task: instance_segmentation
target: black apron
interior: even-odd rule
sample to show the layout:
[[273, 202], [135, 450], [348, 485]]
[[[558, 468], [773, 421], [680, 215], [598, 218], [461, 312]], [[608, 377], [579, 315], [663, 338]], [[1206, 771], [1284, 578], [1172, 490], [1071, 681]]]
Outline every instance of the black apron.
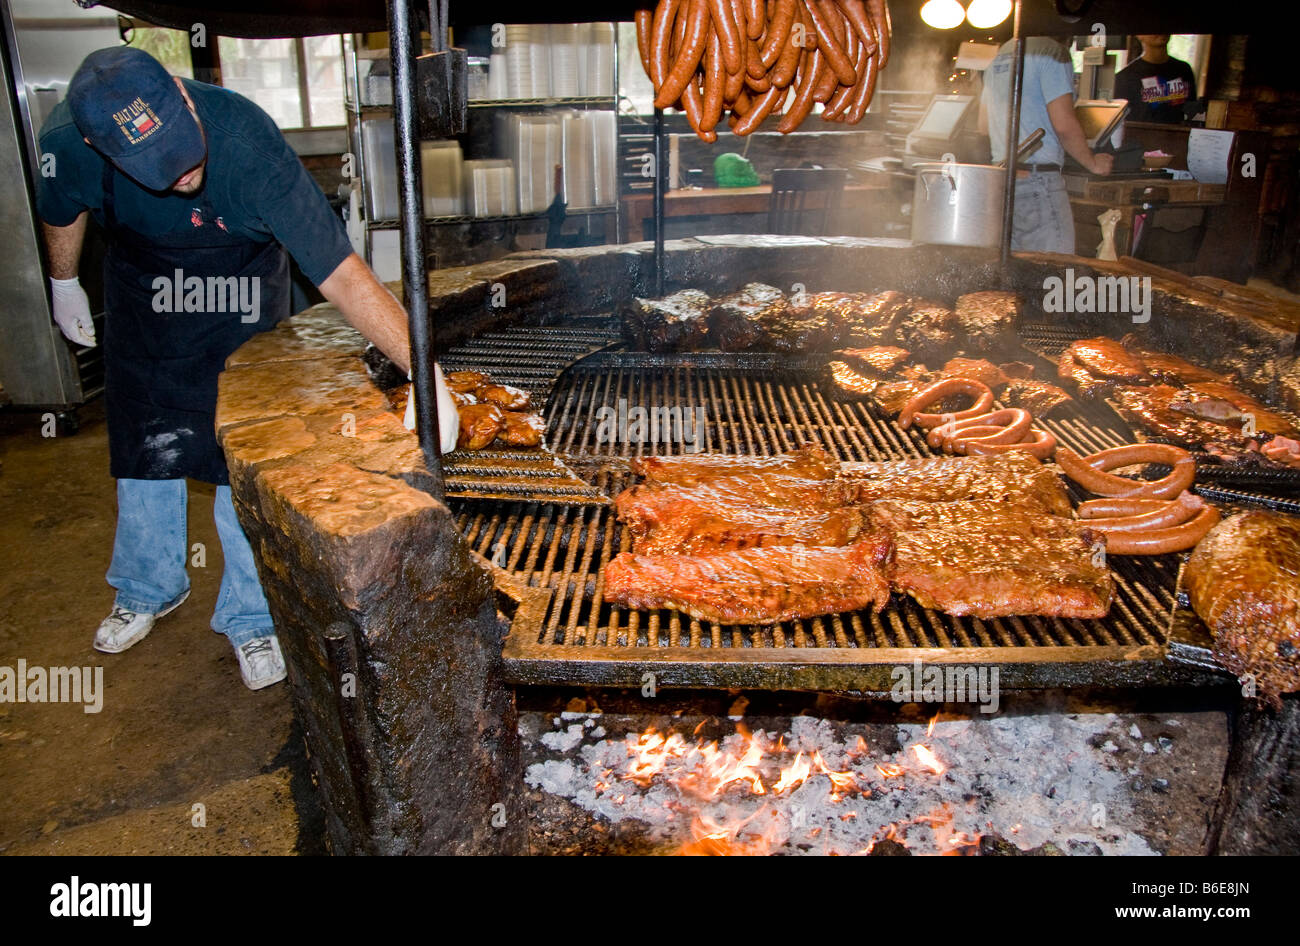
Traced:
[[[191, 478], [220, 485], [229, 483], [225, 460], [214, 435], [217, 377], [227, 357], [252, 336], [267, 330], [289, 314], [288, 256], [276, 241], [258, 242], [227, 232], [212, 209], [205, 189], [195, 199], [192, 230], [147, 238], [119, 224], [114, 207], [114, 169], [106, 161], [103, 179], [103, 217], [109, 240], [104, 272], [106, 320], [104, 336], [106, 414], [108, 423], [111, 474], [116, 478], [153, 479]], [[186, 280], [197, 276], [204, 284], [202, 311], [155, 311], [168, 303], [175, 310], [177, 269]], [[258, 279], [260, 304], [255, 312], [242, 314], [238, 292], [244, 286], [244, 302], [252, 304], [249, 279]], [[208, 305], [225, 296], [224, 312]], [[208, 284], [209, 276], [225, 281]], [[155, 288], [157, 277], [167, 281]]]

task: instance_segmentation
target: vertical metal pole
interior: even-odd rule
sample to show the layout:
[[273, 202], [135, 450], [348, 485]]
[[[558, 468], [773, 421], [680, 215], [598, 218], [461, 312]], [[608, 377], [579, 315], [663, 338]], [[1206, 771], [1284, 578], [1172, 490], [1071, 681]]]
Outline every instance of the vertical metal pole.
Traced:
[[413, 13], [408, 0], [388, 0], [387, 7], [389, 28], [398, 180], [400, 196], [400, 224], [404, 301], [409, 320], [413, 393], [416, 398], [416, 418], [417, 432], [426, 465], [432, 480], [430, 492], [440, 500], [446, 495], [441, 465], [440, 437], [434, 378], [435, 353], [429, 311], [424, 228], [422, 175], [415, 112], [415, 61], [419, 34], [413, 30]]
[[1000, 257], [1003, 274], [1008, 270], [1014, 219], [1014, 200], [1017, 165], [1016, 157], [1020, 139], [1020, 114], [1023, 90], [1025, 43], [1021, 33], [1021, 0], [1015, 0], [1013, 27], [1013, 59], [1006, 146], [1006, 172]]
[[655, 179], [653, 195], [653, 212], [655, 231], [654, 259], [655, 281], [655, 295], [661, 298], [664, 294], [664, 199], [666, 187], [667, 167], [667, 158], [665, 153], [664, 122], [663, 110], [656, 108], [654, 115], [654, 149]]

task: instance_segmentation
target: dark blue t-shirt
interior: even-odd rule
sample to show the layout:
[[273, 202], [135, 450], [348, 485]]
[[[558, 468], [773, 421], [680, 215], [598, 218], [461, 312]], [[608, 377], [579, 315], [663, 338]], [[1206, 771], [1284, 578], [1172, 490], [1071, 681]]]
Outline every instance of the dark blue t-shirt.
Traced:
[[[277, 240], [288, 250], [308, 279], [319, 286], [352, 251], [343, 224], [270, 117], [254, 103], [232, 91], [190, 80], [182, 80], [204, 128], [208, 150], [203, 194], [157, 196], [115, 171], [114, 206], [119, 223], [146, 238], [193, 228], [204, 192], [218, 221], [227, 231], [257, 242]], [[65, 100], [51, 112], [40, 133], [41, 152], [55, 156], [52, 176], [41, 176], [37, 194], [38, 211], [44, 221], [53, 226], [68, 226], [86, 209], [102, 224], [104, 158], [84, 141]]]

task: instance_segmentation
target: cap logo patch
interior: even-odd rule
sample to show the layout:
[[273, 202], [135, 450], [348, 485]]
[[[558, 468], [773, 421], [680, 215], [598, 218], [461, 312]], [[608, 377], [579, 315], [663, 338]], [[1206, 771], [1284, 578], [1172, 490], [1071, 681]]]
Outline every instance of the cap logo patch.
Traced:
[[130, 144], [134, 145], [139, 144], [162, 127], [163, 123], [148, 103], [138, 97], [112, 116]]

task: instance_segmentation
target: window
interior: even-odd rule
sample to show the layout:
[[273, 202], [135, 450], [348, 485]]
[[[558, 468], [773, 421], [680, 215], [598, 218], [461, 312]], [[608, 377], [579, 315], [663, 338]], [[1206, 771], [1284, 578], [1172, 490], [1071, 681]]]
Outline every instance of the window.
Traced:
[[653, 113], [654, 91], [650, 80], [642, 66], [634, 24], [629, 22], [617, 23], [620, 109], [647, 116]]
[[249, 98], [264, 109], [281, 129], [292, 129], [344, 125], [343, 48], [340, 34], [294, 39], [246, 39], [219, 37], [222, 85]]
[[128, 45], [147, 52], [160, 62], [170, 74], [193, 79], [193, 68], [190, 53], [190, 33], [181, 30], [133, 25], [124, 36]]

